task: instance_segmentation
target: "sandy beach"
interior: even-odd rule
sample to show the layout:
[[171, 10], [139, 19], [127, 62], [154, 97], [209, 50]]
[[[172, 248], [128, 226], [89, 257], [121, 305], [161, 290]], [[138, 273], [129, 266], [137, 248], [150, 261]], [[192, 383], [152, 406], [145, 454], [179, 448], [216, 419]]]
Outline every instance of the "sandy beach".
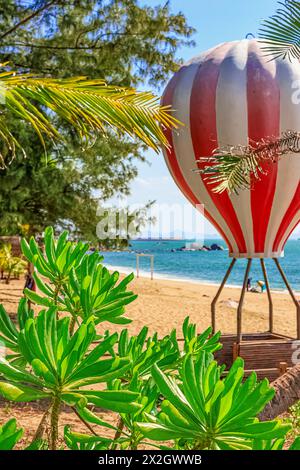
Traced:
[[[136, 334], [144, 325], [148, 325], [150, 334], [156, 331], [162, 336], [168, 334], [172, 328], [180, 329], [185, 316], [190, 316], [191, 320], [197, 324], [200, 331], [210, 326], [210, 304], [217, 291], [217, 286], [205, 284], [171, 280], [156, 279], [152, 280], [148, 277], [134, 278], [129, 288], [139, 296], [133, 303], [127, 306], [126, 316], [133, 321], [127, 327], [132, 334]], [[262, 294], [248, 292], [245, 297], [243, 320], [243, 331], [247, 333], [254, 332], [266, 331], [268, 327], [268, 301], [266, 292]], [[274, 307], [274, 325], [276, 332], [291, 336], [295, 336], [296, 320], [295, 307], [288, 293], [276, 291], [272, 294]], [[225, 287], [219, 301], [217, 308], [217, 328], [223, 333], [235, 332], [236, 326], [236, 310], [240, 295], [240, 289], [233, 287]], [[0, 288], [0, 301], [14, 319], [18, 301], [22, 293], [24, 283], [22, 279], [18, 281], [14, 280], [7, 286], [1, 281]], [[99, 324], [98, 329], [120, 330], [124, 327], [107, 323]], [[299, 292], [296, 297], [300, 300]]]
[[[132, 333], [136, 333], [145, 324], [149, 326], [150, 332], [158, 331], [160, 335], [165, 335], [173, 328], [180, 329], [185, 316], [190, 316], [191, 320], [197, 324], [200, 331], [210, 326], [210, 304], [217, 291], [217, 286], [182, 281], [155, 279], [151, 281], [148, 276], [134, 279], [131, 285], [132, 290], [138, 294], [138, 299], [127, 307], [127, 316], [134, 321], [127, 327]], [[268, 301], [266, 292], [262, 294], [246, 292], [243, 319], [243, 331], [248, 333], [253, 332], [268, 331]], [[277, 333], [294, 336], [296, 331], [296, 320], [295, 307], [290, 297], [287, 293], [275, 291], [273, 295], [274, 311], [274, 325]], [[236, 310], [240, 295], [240, 288], [225, 287], [220, 298], [217, 309], [217, 328], [224, 333], [236, 332]], [[300, 294], [296, 295], [300, 300]]]
[[[180, 329], [184, 319], [188, 314], [192, 321], [197, 323], [199, 332], [210, 325], [210, 303], [217, 290], [217, 286], [196, 284], [188, 282], [150, 279], [141, 277], [133, 281], [131, 285], [132, 290], [138, 294], [138, 299], [127, 307], [127, 317], [133, 320], [127, 327], [133, 335], [145, 325], [149, 325], [150, 334], [157, 330], [160, 336], [166, 335], [173, 328], [178, 328], [178, 337], [182, 337]], [[44, 404], [9, 404], [0, 399], [0, 423], [6, 421], [12, 417], [16, 417], [20, 426], [25, 426], [25, 433], [19, 447], [30, 441], [44, 411]], [[246, 293], [243, 327], [244, 332], [266, 331], [268, 326], [268, 303], [266, 294]], [[295, 308], [287, 293], [274, 293], [274, 322], [276, 331], [283, 334], [294, 336], [296, 324], [295, 317]], [[225, 288], [218, 305], [217, 326], [223, 333], [235, 332], [236, 325], [236, 308], [240, 293], [238, 288]], [[23, 289], [24, 281], [20, 280], [11, 282], [8, 286], [1, 282], [0, 287], [0, 301], [14, 320], [16, 316], [16, 310], [18, 301]], [[66, 410], [61, 415], [60, 433], [62, 442], [63, 428], [65, 424], [73, 425], [78, 432], [86, 432], [85, 428], [75, 415]], [[105, 329], [121, 331], [121, 326], [104, 323], [98, 326], [99, 333]], [[103, 417], [107, 420], [113, 422], [114, 414], [104, 412]]]

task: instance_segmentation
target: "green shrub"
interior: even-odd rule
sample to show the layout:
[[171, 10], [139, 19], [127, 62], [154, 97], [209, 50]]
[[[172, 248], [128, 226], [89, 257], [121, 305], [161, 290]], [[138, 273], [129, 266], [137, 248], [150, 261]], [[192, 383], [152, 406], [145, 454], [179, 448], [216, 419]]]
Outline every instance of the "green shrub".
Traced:
[[33, 310], [28, 307], [28, 301], [24, 298], [20, 298], [17, 314], [17, 326], [12, 322], [9, 316], [2, 305], [0, 305], [0, 341], [12, 352], [7, 355], [7, 359], [14, 365], [24, 366], [26, 365], [26, 361], [25, 357], [21, 354], [18, 343], [20, 332], [24, 329], [27, 319], [35, 317]]
[[256, 377], [253, 372], [243, 383], [244, 375], [243, 361], [239, 358], [235, 361], [225, 378], [221, 378], [223, 368], [209, 358], [203, 351], [195, 361], [190, 353], [185, 356], [179, 384], [167, 376], [155, 365], [152, 370], [153, 378], [164, 398], [161, 407], [161, 411], [155, 416], [148, 415], [148, 423], [138, 423], [139, 427], [144, 436], [157, 441], [163, 441], [172, 439], [179, 440], [183, 446], [191, 449], [228, 450], [235, 450], [252, 449], [254, 439], [264, 440], [283, 437], [291, 427], [278, 421], [260, 422], [256, 417], [273, 396], [275, 391], [269, 387], [267, 379], [257, 383]]
[[0, 358], [0, 372], [5, 380], [0, 380], [0, 392], [7, 400], [19, 402], [28, 402], [44, 399], [51, 400], [51, 449], [56, 448], [59, 414], [62, 403], [78, 408], [79, 412], [91, 403], [106, 409], [130, 412], [137, 410], [140, 405], [133, 403], [139, 394], [129, 391], [114, 391], [106, 390], [102, 391], [82, 390], [85, 386], [110, 381], [123, 374], [130, 364], [128, 359], [118, 357], [102, 359], [107, 350], [117, 341], [117, 334], [113, 335], [100, 342], [93, 350], [87, 351], [96, 336], [95, 328], [91, 318], [81, 324], [74, 334], [70, 336], [69, 324], [70, 318], [64, 318], [57, 320], [56, 310], [52, 308], [40, 312], [38, 316], [27, 320], [24, 328], [19, 335], [18, 344], [20, 352], [30, 366], [29, 370], [17, 366], [4, 359]]
[[6, 423], [4, 425], [0, 426], [0, 450], [12, 450], [21, 438], [23, 434], [23, 429], [18, 429], [17, 427], [17, 423], [15, 419], [11, 419]]
[[11, 244], [2, 244], [0, 250], [0, 270], [2, 274], [6, 274], [5, 279], [8, 285], [12, 276], [18, 277], [25, 272], [27, 264], [22, 258], [13, 255], [12, 248]]
[[[109, 273], [102, 263], [102, 257], [97, 253], [89, 253], [87, 244], [70, 242], [66, 231], [55, 241], [52, 228], [45, 230], [45, 254], [33, 238], [28, 242], [22, 241], [23, 254], [35, 269], [34, 277], [40, 292], [25, 291], [26, 299], [20, 299], [16, 325], [12, 322], [4, 308], [0, 306], [0, 340], [7, 348], [5, 358], [0, 359], [0, 393], [6, 400], [17, 402], [46, 401], [46, 411], [36, 432], [36, 439], [28, 448], [33, 449], [47, 448], [56, 449], [58, 445], [58, 427], [62, 405], [71, 409], [88, 429], [87, 434], [79, 433], [66, 425], [64, 435], [65, 445], [71, 449], [83, 450], [120, 449], [136, 449], [143, 445], [161, 448], [190, 449], [233, 449], [276, 450], [285, 447], [285, 437], [292, 425], [280, 421], [260, 422], [257, 417], [274, 393], [267, 380], [258, 382], [254, 373], [244, 381], [243, 361], [238, 358], [227, 373], [214, 360], [214, 353], [221, 348], [220, 333], [213, 335], [210, 328], [199, 334], [195, 325], [186, 318], [182, 327], [183, 341], [179, 341], [175, 330], [163, 338], [156, 333], [150, 337], [145, 326], [138, 335], [130, 336], [126, 328], [120, 333], [96, 332], [96, 326], [105, 321], [114, 324], [129, 323], [129, 319], [124, 317], [125, 307], [137, 297], [128, 287], [133, 277], [129, 275], [120, 282], [118, 273]], [[0, 427], [0, 449], [12, 449], [23, 433], [12, 420]], [[115, 423], [111, 424], [97, 413], [99, 408], [115, 412]], [[43, 440], [44, 426], [50, 418], [49, 443]], [[28, 308], [27, 299], [44, 308], [35, 313]], [[299, 449], [298, 438], [289, 449]], [[103, 387], [92, 390], [100, 382]]]
[[[126, 306], [137, 298], [132, 292], [126, 290], [133, 277], [131, 274], [117, 284], [119, 277], [119, 273], [115, 272], [111, 274], [101, 263], [103, 257], [97, 253], [88, 254], [88, 245], [80, 242], [76, 244], [68, 241], [68, 232], [63, 232], [56, 242], [51, 228], [46, 228], [45, 233], [45, 254], [32, 237], [29, 244], [23, 238], [22, 249], [24, 254], [35, 267], [38, 273], [33, 274], [37, 286], [43, 295], [38, 294], [30, 290], [25, 290], [27, 298], [38, 305], [48, 307], [57, 306], [60, 312], [67, 312], [73, 317], [72, 328], [79, 317], [83, 321], [93, 315], [95, 324], [105, 321], [124, 324], [131, 321], [122, 317]], [[44, 281], [41, 277], [47, 278], [48, 282]]]

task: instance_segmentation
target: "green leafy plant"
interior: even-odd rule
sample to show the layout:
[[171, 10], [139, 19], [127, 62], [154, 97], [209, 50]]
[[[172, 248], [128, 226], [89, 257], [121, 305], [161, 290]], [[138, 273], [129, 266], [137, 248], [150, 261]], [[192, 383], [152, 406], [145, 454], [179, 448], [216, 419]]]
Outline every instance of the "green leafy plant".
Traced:
[[[34, 101], [58, 116], [75, 129], [83, 140], [89, 139], [97, 132], [104, 132], [106, 127], [114, 128], [133, 137], [138, 137], [142, 142], [158, 151], [159, 144], [168, 145], [159, 123], [166, 127], [177, 126], [178, 122], [169, 112], [168, 107], [160, 107], [158, 98], [149, 92], [138, 92], [132, 88], [124, 88], [108, 85], [102, 80], [89, 80], [83, 77], [78, 77], [62, 79], [40, 78], [25, 74], [20, 74], [8, 69], [7, 64], [0, 64], [2, 69], [0, 75], [1, 84], [0, 97], [8, 110], [18, 118], [30, 124], [45, 148], [45, 138], [63, 140], [63, 137], [51, 121], [48, 116], [31, 102]], [[11, 157], [15, 157], [17, 149], [24, 150], [8, 125], [5, 119], [1, 117], [0, 122], [0, 129], [1, 139]], [[5, 167], [5, 158], [1, 152], [0, 157], [1, 164]]]
[[27, 320], [34, 317], [34, 311], [28, 307], [28, 301], [24, 298], [20, 298], [17, 314], [17, 326], [12, 322], [9, 316], [5, 310], [2, 304], [0, 304], [0, 340], [5, 346], [5, 347], [9, 348], [10, 352], [6, 357], [12, 364], [22, 366], [26, 366], [26, 360], [20, 351], [18, 340], [19, 340], [20, 331], [24, 328]]
[[[25, 293], [28, 299], [39, 305], [48, 307], [57, 306], [58, 310], [72, 315], [71, 329], [73, 329], [78, 317], [84, 320], [93, 315], [96, 324], [105, 321], [124, 324], [131, 321], [121, 316], [125, 313], [125, 306], [137, 298], [131, 291], [127, 291], [128, 284], [132, 281], [134, 275], [129, 275], [117, 284], [119, 277], [119, 273], [115, 272], [111, 274], [101, 263], [104, 258], [98, 253], [88, 253], [88, 245], [80, 242], [76, 244], [68, 241], [68, 233], [64, 231], [56, 241], [52, 229], [48, 227], [45, 231], [45, 254], [32, 237], [29, 243], [22, 239], [22, 250], [29, 262], [33, 263], [39, 274], [34, 273], [34, 278], [41, 295], [26, 288]], [[49, 282], [42, 280], [41, 276], [45, 277]]]
[[[268, 440], [267, 441], [261, 440], [254, 440], [253, 446], [252, 450], [261, 450], [265, 451], [276, 450], [284, 450], [286, 442], [284, 438], [280, 439]], [[297, 437], [287, 448], [286, 446], [286, 450], [300, 450], [300, 437]]]
[[[34, 265], [40, 275], [49, 280], [54, 287], [54, 292], [48, 285], [47, 295], [51, 297], [56, 305], [57, 303], [57, 297], [64, 284], [69, 281], [70, 271], [75, 267], [79, 265], [88, 249], [88, 244], [80, 242], [74, 243], [68, 240], [68, 232], [64, 231], [57, 240], [54, 239], [53, 227], [47, 227], [44, 232], [45, 252], [44, 254], [41, 248], [32, 236], [28, 244], [25, 239], [22, 239], [21, 244], [22, 251], [27, 260]], [[34, 273], [36, 282], [41, 282], [39, 276]]]
[[[175, 330], [160, 340], [156, 332], [153, 336], [148, 336], [148, 327], [143, 327], [138, 335], [130, 336], [125, 328], [120, 334], [116, 349], [111, 351], [111, 355], [117, 355], [121, 357], [127, 357], [130, 361], [130, 367], [117, 379], [112, 382], [112, 389], [117, 390], [131, 390], [140, 396], [136, 399], [141, 407], [133, 413], [120, 413], [114, 438], [109, 448], [136, 449], [143, 443], [144, 437], [138, 426], [139, 421], [147, 422], [147, 414], [157, 414], [160, 401], [160, 392], [151, 375], [151, 370], [154, 364], [158, 365], [161, 369], [174, 377], [178, 375], [178, 368], [180, 368], [187, 351], [192, 351], [196, 356], [201, 350], [210, 355], [212, 351], [218, 350], [221, 346], [218, 342], [219, 334], [210, 336], [211, 328], [202, 333], [197, 335], [196, 325], [190, 323], [188, 316], [183, 323], [184, 342], [178, 343]], [[95, 436], [91, 436], [91, 443], [95, 442]], [[147, 445], [156, 446], [156, 444], [147, 442]]]
[[51, 401], [51, 448], [55, 449], [57, 444], [59, 412], [63, 403], [81, 410], [91, 403], [106, 409], [129, 412], [137, 410], [139, 406], [133, 402], [137, 397], [136, 393], [128, 391], [121, 392], [108, 390], [98, 391], [81, 389], [88, 385], [110, 381], [122, 374], [129, 366], [129, 360], [120, 358], [112, 358], [102, 359], [103, 354], [117, 341], [117, 335], [110, 336], [96, 346], [89, 354], [88, 349], [96, 335], [94, 324], [91, 318], [81, 324], [71, 338], [69, 331], [70, 317], [57, 320], [54, 308], [40, 312], [36, 318], [27, 320], [24, 328], [19, 335], [18, 342], [21, 353], [31, 367], [29, 371], [13, 365], [4, 359], [0, 359], [0, 370], [5, 380], [0, 380], [0, 392], [7, 400], [19, 402], [29, 402], [42, 399], [47, 399]]
[[168, 377], [155, 365], [152, 370], [153, 377], [160, 391], [165, 398], [161, 405], [161, 411], [157, 416], [147, 415], [149, 423], [139, 423], [138, 426], [145, 437], [159, 441], [164, 441], [172, 439], [180, 440], [182, 445], [189, 449], [233, 450], [252, 449], [254, 439], [264, 440], [284, 437], [291, 426], [282, 424], [278, 421], [260, 422], [256, 417], [272, 397], [274, 392], [269, 386], [266, 379], [258, 384], [254, 373], [243, 382], [244, 372], [242, 359], [237, 359], [224, 379], [220, 378], [223, 370], [215, 361], [211, 361], [206, 353], [201, 353], [197, 360], [193, 360], [192, 355], [188, 354], [185, 358], [181, 374], [182, 383], [178, 383]]
[[292, 435], [297, 438], [300, 436], [300, 402], [299, 400], [296, 404], [289, 409], [289, 413], [288, 417], [285, 418], [285, 422], [291, 425], [292, 426], [291, 435]]
[[130, 360], [130, 367], [123, 378], [123, 382], [128, 383], [129, 386], [139, 380], [147, 379], [150, 374], [151, 368], [156, 362], [163, 368], [174, 368], [179, 356], [179, 348], [176, 339], [176, 334], [175, 330], [169, 335], [162, 339], [158, 339], [158, 335], [154, 333], [153, 337], [148, 337], [148, 327], [143, 327], [139, 334], [134, 336], [129, 336], [127, 328], [120, 333], [118, 344], [117, 354], [121, 357], [128, 357]]
[[212, 334], [212, 328], [210, 327], [203, 332], [201, 334], [197, 333], [197, 324], [191, 323], [189, 317], [186, 317], [183, 323], [182, 329], [184, 341], [184, 353], [191, 353], [196, 357], [201, 351], [205, 351], [212, 355], [219, 350], [222, 349], [222, 345], [220, 342], [221, 333], [219, 332]]
[[113, 439], [106, 438], [98, 436], [85, 434], [71, 431], [70, 426], [65, 426], [64, 431], [64, 436], [65, 442], [67, 446], [70, 450], [108, 450], [113, 443]]
[[85, 256], [81, 264], [78, 268], [71, 271], [70, 276], [70, 284], [64, 289], [65, 293], [64, 299], [60, 303], [60, 307], [84, 319], [93, 315], [96, 324], [105, 321], [117, 324], [126, 324], [132, 321], [121, 316], [125, 313], [125, 306], [134, 301], [137, 297], [132, 291], [126, 291], [128, 284], [133, 280], [133, 275], [130, 274], [117, 284], [119, 277], [119, 272], [110, 273], [99, 261], [103, 259], [96, 253], [89, 255]]
[[21, 428], [18, 429], [16, 420], [15, 419], [11, 419], [6, 423], [1, 426], [0, 427], [0, 450], [12, 450], [21, 438], [23, 434], [23, 429]]
[[[89, 253], [87, 244], [69, 242], [66, 231], [56, 241], [52, 229], [48, 228], [45, 233], [45, 253], [33, 238], [28, 242], [22, 241], [23, 253], [36, 269], [34, 276], [39, 292], [25, 291], [27, 298], [47, 308], [35, 313], [30, 309], [26, 298], [21, 299], [15, 324], [9, 317], [4, 308], [0, 306], [0, 339], [6, 347], [6, 357], [0, 359], [0, 394], [7, 400], [14, 402], [44, 401], [46, 409], [29, 449], [56, 449], [58, 445], [58, 428], [62, 407], [68, 407], [89, 431], [87, 435], [65, 426], [64, 440], [67, 447], [78, 450], [137, 449], [142, 445], [179, 449], [286, 449], [285, 436], [291, 427], [290, 423], [283, 424], [278, 421], [260, 422], [257, 417], [274, 393], [266, 380], [258, 383], [254, 373], [244, 381], [243, 361], [238, 358], [228, 372], [214, 361], [214, 353], [220, 349], [220, 333], [213, 335], [210, 328], [199, 334], [187, 316], [182, 325], [183, 338], [178, 340], [176, 329], [161, 339], [156, 332], [150, 337], [147, 326], [132, 337], [126, 328], [119, 333], [95, 332], [100, 322], [121, 323], [129, 322], [123, 317], [126, 305], [137, 297], [127, 289], [132, 275], [118, 282], [118, 273], [110, 273], [102, 266], [102, 257], [97, 253]], [[14, 422], [2, 428], [11, 439], [2, 445], [9, 446], [20, 432]], [[109, 410], [115, 414], [115, 423], [103, 418], [98, 409]], [[46, 429], [50, 425], [49, 443], [42, 439]], [[297, 438], [289, 449], [296, 449], [299, 444]]]
[[12, 252], [12, 248], [11, 244], [2, 244], [0, 251], [0, 270], [6, 274], [5, 280], [8, 285], [12, 276], [18, 277], [25, 272], [27, 264], [24, 260], [17, 256], [14, 256]]
[[[123, 449], [137, 450], [140, 445], [144, 443], [144, 436], [138, 425], [141, 421], [147, 421], [147, 415], [150, 414], [156, 415], [158, 411], [158, 407], [160, 402], [160, 391], [150, 376], [148, 379], [141, 380], [136, 383], [131, 383], [131, 389], [139, 393], [138, 403], [140, 404], [140, 409], [133, 413], [120, 413], [118, 424], [118, 428], [111, 448], [114, 449], [118, 448]], [[121, 390], [122, 388], [121, 381], [116, 381], [115, 386]], [[152, 447], [156, 447], [155, 443], [149, 441], [145, 444]]]
[[129, 336], [127, 328], [120, 333], [117, 352], [120, 357], [129, 357], [131, 365], [123, 380], [127, 377], [128, 383], [139, 378], [148, 378], [151, 374], [151, 368], [155, 363], [161, 370], [174, 372], [180, 365], [185, 355], [189, 352], [196, 356], [202, 351], [212, 354], [222, 348], [222, 346], [219, 341], [220, 337], [220, 333], [212, 334], [211, 326], [201, 334], [197, 333], [196, 324], [191, 323], [189, 317], [186, 317], [183, 323], [182, 328], [183, 335], [182, 350], [178, 341], [175, 328], [170, 333], [160, 340], [156, 332], [152, 337], [148, 337], [148, 329], [146, 326], [142, 328], [138, 335]]
[[280, 6], [277, 10], [275, 15], [266, 20], [264, 20], [260, 29], [261, 46], [265, 53], [275, 58], [287, 58], [291, 60], [300, 58], [300, 41], [299, 36], [300, 30], [299, 26], [300, 18], [300, 8], [299, 1], [295, 0], [290, 0], [283, 2], [278, 2]]

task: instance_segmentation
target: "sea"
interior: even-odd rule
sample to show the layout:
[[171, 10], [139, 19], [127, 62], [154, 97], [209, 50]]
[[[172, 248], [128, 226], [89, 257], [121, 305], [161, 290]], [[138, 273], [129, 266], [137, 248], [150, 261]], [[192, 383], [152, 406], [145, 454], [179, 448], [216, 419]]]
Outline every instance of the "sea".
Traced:
[[[136, 254], [142, 253], [154, 256], [154, 279], [161, 279], [177, 280], [189, 282], [198, 282], [217, 285], [222, 281], [230, 261], [228, 250], [224, 242], [219, 239], [206, 239], [203, 244], [210, 246], [215, 243], [223, 247], [224, 251], [175, 251], [188, 244], [189, 240], [136, 240], [130, 241], [130, 247], [125, 251], [103, 252], [104, 264], [109, 268], [124, 273], [136, 272]], [[284, 256], [279, 260], [292, 287], [295, 291], [300, 292], [300, 239], [291, 239], [286, 244]], [[270, 284], [272, 290], [285, 291], [286, 289], [273, 260], [267, 259], [266, 263]], [[230, 286], [241, 286], [246, 265], [246, 260], [238, 259], [227, 283]], [[254, 286], [258, 280], [263, 279], [259, 260], [253, 259], [250, 277]], [[139, 257], [140, 275], [144, 277], [150, 277], [150, 257]]]

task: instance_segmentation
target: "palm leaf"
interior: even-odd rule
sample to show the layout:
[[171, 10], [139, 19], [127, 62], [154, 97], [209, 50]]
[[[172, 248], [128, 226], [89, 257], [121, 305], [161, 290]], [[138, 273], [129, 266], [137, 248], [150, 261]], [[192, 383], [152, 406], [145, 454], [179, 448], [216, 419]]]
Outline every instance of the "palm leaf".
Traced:
[[[87, 140], [98, 132], [104, 132], [107, 127], [116, 129], [132, 137], [137, 137], [147, 145], [158, 151], [159, 145], [168, 145], [162, 129], [178, 125], [178, 121], [171, 115], [169, 107], [159, 105], [159, 99], [150, 92], [139, 92], [131, 88], [122, 88], [108, 85], [102, 80], [89, 80], [84, 77], [65, 79], [38, 78], [27, 74], [17, 74], [12, 71], [3, 71], [0, 75], [0, 102], [3, 109], [9, 111], [14, 115], [27, 122], [34, 128], [45, 148], [45, 138], [56, 139], [61, 139], [62, 135], [50, 120], [49, 113], [57, 115], [74, 127], [83, 141]], [[0, 120], [0, 137], [6, 148], [6, 153], [14, 157], [17, 149], [22, 147], [5, 123], [4, 115]], [[6, 155], [2, 154], [2, 164]], [[35, 102], [42, 106], [36, 107]]]
[[199, 162], [204, 167], [200, 170], [195, 170], [205, 175], [204, 179], [208, 180], [210, 184], [214, 185], [213, 191], [217, 193], [221, 193], [225, 191], [236, 193], [243, 189], [250, 189], [253, 181], [260, 179], [260, 177], [268, 172], [268, 166], [279, 159], [282, 156], [293, 153], [300, 153], [300, 132], [288, 131], [283, 133], [279, 139], [264, 139], [246, 146], [226, 146], [215, 150], [211, 157], [200, 157]]
[[293, 58], [300, 59], [300, 1], [288, 0], [284, 2], [279, 2], [280, 8], [278, 8], [275, 15], [263, 22], [259, 32], [262, 44], [262, 49], [269, 55], [271, 55], [275, 58], [287, 58], [291, 61]]

